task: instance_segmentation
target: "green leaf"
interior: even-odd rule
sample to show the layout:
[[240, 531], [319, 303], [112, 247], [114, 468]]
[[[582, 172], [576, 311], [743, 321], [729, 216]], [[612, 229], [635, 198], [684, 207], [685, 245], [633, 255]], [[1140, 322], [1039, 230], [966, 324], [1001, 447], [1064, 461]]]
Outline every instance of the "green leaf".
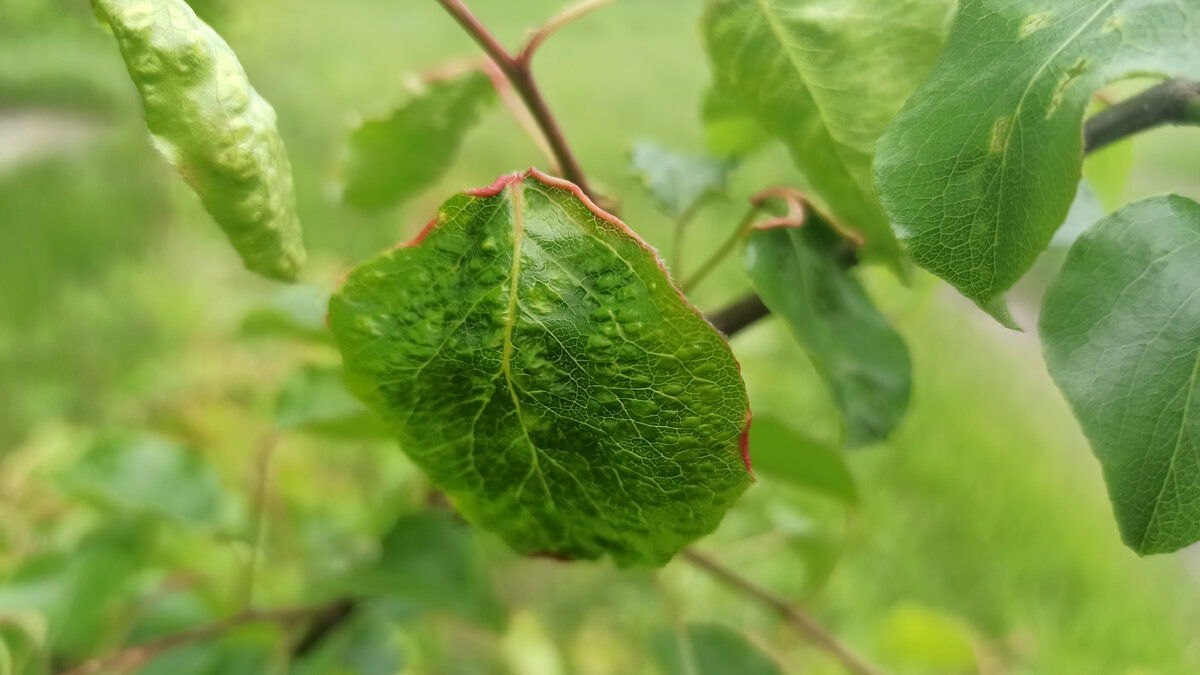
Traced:
[[505, 610], [493, 593], [482, 562], [474, 550], [469, 529], [450, 514], [443, 512], [426, 511], [402, 516], [392, 527], [382, 541], [380, 556], [372, 565], [352, 575], [350, 583], [359, 593], [400, 599], [422, 610], [446, 610], [496, 629], [503, 628], [505, 621]]
[[804, 490], [818, 492], [850, 504], [858, 503], [858, 488], [841, 452], [796, 432], [785, 424], [774, 418], [757, 415], [751, 425], [750, 440], [756, 472], [778, 477]]
[[771, 136], [758, 121], [753, 108], [738, 92], [715, 82], [706, 92], [702, 103], [701, 118], [704, 125], [705, 144], [708, 151], [716, 157], [738, 159], [746, 157], [756, 152], [771, 140]]
[[777, 663], [751, 643], [740, 633], [732, 629], [718, 624], [704, 623], [690, 623], [678, 631], [660, 631], [651, 638], [651, 650], [661, 675], [781, 675], [783, 671]]
[[218, 475], [202, 456], [195, 452], [154, 437], [114, 437], [97, 441], [82, 458], [63, 474], [62, 483], [72, 493], [114, 511], [133, 514], [148, 514], [198, 526], [215, 526], [221, 523], [229, 504], [228, 497]]
[[[0, 587], [0, 615], [8, 627], [16, 628], [51, 653], [76, 659], [93, 652], [107, 636], [105, 628], [112, 625], [113, 617], [132, 610], [130, 590], [137, 573], [144, 569], [150, 546], [150, 536], [143, 520], [119, 521], [108, 520], [102, 530], [92, 533], [73, 545], [69, 552], [45, 552], [26, 560]], [[43, 618], [45, 623], [41, 625], [34, 615]]]
[[360, 604], [354, 614], [312, 653], [291, 664], [289, 671], [292, 675], [393, 675], [406, 672], [405, 661], [399, 634], [389, 619], [366, 602]]
[[1124, 543], [1141, 554], [1170, 552], [1200, 540], [1200, 347], [1200, 205], [1181, 196], [1155, 197], [1126, 207], [1085, 232], [1070, 251], [1063, 268], [1046, 293], [1040, 327], [1049, 372], [1070, 403], [1102, 466]]
[[171, 161], [230, 239], [248, 269], [272, 279], [294, 281], [305, 260], [290, 163], [276, 124], [275, 110], [254, 90], [232, 49], [181, 0], [92, 0], [97, 13], [110, 25], [144, 104], [147, 125], [159, 150]]
[[702, 26], [717, 87], [733, 92], [752, 107], [761, 126], [784, 143], [807, 180], [809, 189], [837, 221], [866, 235], [867, 251], [892, 260], [898, 255], [897, 245], [878, 203], [872, 182], [871, 165], [878, 136], [937, 59], [954, 3], [950, 0], [709, 0]]
[[371, 438], [386, 437], [388, 433], [379, 418], [346, 390], [342, 369], [309, 365], [295, 371], [285, 382], [277, 404], [276, 425], [286, 429], [296, 429], [341, 438]]
[[471, 521], [497, 533], [519, 552], [591, 559], [608, 553], [620, 564], [664, 564], [685, 544], [712, 531], [750, 481], [741, 446], [749, 409], [738, 367], [726, 342], [673, 287], [655, 254], [628, 228], [587, 201], [575, 186], [534, 171], [500, 178], [493, 186], [452, 197], [419, 239], [355, 269], [330, 304], [330, 324], [343, 355], [351, 389], [386, 419], [411, 457]]
[[453, 77], [429, 82], [411, 92], [411, 97], [388, 117], [367, 121], [351, 133], [343, 179], [344, 199], [348, 204], [364, 210], [376, 210], [394, 206], [433, 184], [451, 165], [463, 137], [476, 122], [481, 111], [496, 99], [494, 88], [487, 74], [477, 71], [468, 71]]
[[634, 146], [630, 164], [656, 203], [671, 217], [680, 218], [703, 200], [723, 192], [726, 186], [730, 164], [726, 161], [682, 155], [650, 142], [640, 142]]
[[750, 236], [745, 256], [745, 267], [757, 292], [770, 310], [785, 320], [825, 381], [845, 421], [847, 446], [856, 447], [885, 439], [900, 422], [908, 406], [911, 387], [911, 365], [907, 347], [840, 259], [842, 238], [811, 212], [803, 227], [781, 227], [755, 230]]
[[964, 0], [941, 61], [880, 141], [876, 170], [880, 197], [900, 239], [916, 262], [949, 282], [1006, 325], [1013, 326], [1003, 295], [1032, 265], [1064, 220], [1076, 193], [1082, 157], [1081, 119], [1092, 95], [1101, 85], [1135, 71], [1164, 71], [1186, 75], [1200, 71], [1200, 43], [1194, 27], [1200, 19], [1200, 5], [1169, 0], [1015, 0]]

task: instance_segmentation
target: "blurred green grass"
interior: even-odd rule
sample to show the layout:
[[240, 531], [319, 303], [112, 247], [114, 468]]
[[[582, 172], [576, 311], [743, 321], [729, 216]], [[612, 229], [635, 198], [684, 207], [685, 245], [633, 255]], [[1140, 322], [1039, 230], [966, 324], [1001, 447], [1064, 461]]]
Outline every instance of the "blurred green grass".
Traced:
[[[912, 606], [962, 626], [1006, 673], [1200, 673], [1200, 591], [1186, 554], [1139, 560], [1120, 545], [1096, 464], [1040, 362], [1035, 338], [1011, 338], [925, 276], [908, 289], [872, 273], [872, 287], [903, 330], [914, 353], [916, 390], [911, 415], [893, 442], [852, 456], [865, 504], [851, 516], [762, 480], [706, 546], [743, 573], [796, 596], [845, 640], [896, 672], [962, 672], [927, 655], [896, 653], [887, 635]], [[328, 349], [240, 339], [240, 317], [271, 300], [278, 288], [246, 274], [192, 196], [148, 148], [138, 105], [115, 48], [86, 12], [67, 4], [28, 2], [8, 6], [0, 27], [0, 105], [73, 110], [95, 116], [99, 132], [92, 144], [0, 169], [0, 442], [4, 577], [25, 552], [76, 545], [80, 527], [60, 498], [39, 484], [70, 462], [95, 429], [134, 428], [187, 439], [242, 493], [252, 477], [255, 441], [269, 432], [272, 402], [284, 378], [300, 361], [337, 362]], [[432, 2], [381, 0], [260, 0], [228, 4], [213, 15], [262, 94], [276, 106], [295, 168], [302, 216], [314, 261], [309, 282], [327, 289], [355, 262], [412, 235], [446, 194], [546, 160], [501, 109], [469, 136], [454, 169], [425, 196], [392, 213], [364, 217], [336, 204], [337, 162], [350, 120], [386, 108], [401, 96], [404, 78], [454, 59], [477, 59], [476, 48]], [[563, 31], [541, 51], [535, 71], [592, 181], [620, 200], [623, 219], [667, 253], [671, 229], [628, 174], [626, 150], [644, 137], [691, 152], [703, 144], [697, 109], [709, 75], [696, 29], [699, 0], [624, 0]], [[547, 648], [580, 674], [647, 672], [643, 639], [674, 612], [733, 624], [759, 637], [797, 673], [837, 672], [759, 609], [679, 564], [661, 574], [615, 572], [609, 565], [516, 561], [484, 536], [500, 565], [493, 571], [505, 599], [525, 612], [501, 643], [439, 623], [411, 626], [412, 672], [494, 672], [478, 645], [515, 652]], [[303, 592], [308, 579], [333, 576], [399, 508], [419, 502], [420, 481], [391, 444], [290, 438], [277, 460], [280, 497], [291, 515], [274, 520], [259, 598], [287, 605]], [[779, 324], [767, 321], [735, 342], [756, 408], [790, 420], [819, 438], [836, 435], [836, 415], [802, 354]], [[1193, 130], [1163, 130], [1139, 140], [1129, 197], [1170, 189], [1200, 196]], [[694, 263], [724, 237], [742, 210], [735, 202], [762, 185], [797, 181], [782, 152], [772, 151], [741, 168], [727, 203], [716, 205], [694, 224], [686, 259]], [[212, 607], [234, 608], [244, 549], [194, 536], [168, 534], [170, 556], [216, 587]], [[471, 7], [509, 45], [558, 8], [557, 0], [476, 0]], [[747, 289], [736, 260], [728, 260], [694, 297], [709, 309]]]

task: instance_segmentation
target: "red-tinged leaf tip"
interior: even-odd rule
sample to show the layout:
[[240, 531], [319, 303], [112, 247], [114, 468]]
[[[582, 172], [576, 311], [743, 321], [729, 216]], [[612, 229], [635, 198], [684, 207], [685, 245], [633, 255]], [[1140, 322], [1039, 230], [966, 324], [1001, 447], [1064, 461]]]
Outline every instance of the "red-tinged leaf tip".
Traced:
[[421, 244], [428, 235], [437, 225], [439, 221], [439, 216], [435, 216], [429, 221], [415, 237], [408, 242], [397, 245], [396, 248], [404, 248], [417, 246]]

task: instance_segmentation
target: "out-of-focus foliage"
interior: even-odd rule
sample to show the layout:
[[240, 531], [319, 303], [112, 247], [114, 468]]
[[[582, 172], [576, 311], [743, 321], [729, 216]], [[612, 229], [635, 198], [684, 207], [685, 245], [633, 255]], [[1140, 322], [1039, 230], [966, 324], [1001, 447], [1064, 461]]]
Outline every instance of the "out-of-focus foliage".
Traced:
[[[393, 105], [407, 74], [477, 53], [435, 4], [382, 0], [225, 2], [211, 18], [277, 110], [291, 156], [312, 256], [311, 286], [281, 290], [245, 274], [197, 202], [148, 147], [136, 92], [84, 2], [7, 0], [0, 10], [32, 9], [21, 21], [0, 20], [0, 310], [0, 636], [19, 674], [42, 675], [119, 648], [224, 619], [251, 603], [262, 608], [325, 603], [408, 544], [389, 534], [398, 523], [421, 521], [438, 554], [389, 558], [420, 567], [421, 587], [397, 583], [289, 668], [305, 675], [576, 673], [583, 675], [648, 675], [664, 672], [647, 641], [675, 621], [732, 626], [785, 672], [832, 674], [840, 671], [766, 612], [679, 562], [657, 574], [617, 571], [607, 564], [515, 558], [500, 541], [458, 522], [391, 440], [275, 423], [289, 379], [310, 368], [323, 375], [301, 400], [323, 416], [349, 401], [336, 387], [337, 358], [324, 325], [324, 300], [351, 266], [419, 231], [445, 195], [545, 160], [506, 115], [485, 115], [445, 175], [395, 213], [362, 214], [340, 205], [334, 184], [349, 113]], [[909, 290], [868, 271], [863, 285], [911, 346], [915, 389], [907, 419], [877, 450], [841, 456], [859, 488], [858, 506], [791, 483], [764, 449], [758, 479], [703, 548], [740, 573], [798, 602], [846, 642], [889, 673], [951, 672], [972, 655], [1004, 673], [1188, 673], [1200, 670], [1199, 599], [1189, 554], [1141, 560], [1120, 546], [1095, 461], [1040, 363], [1034, 337], [1002, 335], [920, 275]], [[670, 225], [629, 174], [627, 149], [643, 137], [699, 153], [705, 133], [696, 113], [710, 81], [695, 31], [699, 2], [620, 2], [563, 31], [540, 50], [536, 75], [588, 173], [622, 199], [622, 215], [654, 246], [670, 241]], [[194, 528], [134, 504], [78, 492], [68, 478], [97, 445], [115, 437], [153, 439], [168, 467], [218, 477], [220, 501], [212, 522]], [[840, 416], [820, 378], [782, 321], [770, 320], [738, 336], [735, 346], [759, 418], [775, 419], [819, 447], [837, 444]], [[256, 625], [169, 652], [140, 670], [154, 674], [279, 672], [300, 631]], [[1193, 133], [1173, 129], [1138, 138], [1126, 199], [1169, 188], [1200, 196]], [[765, 184], [799, 180], [784, 152], [766, 147], [744, 159], [724, 202], [697, 216], [688, 250], [696, 260], [730, 232], [751, 192]], [[561, 6], [557, 0], [502, 3], [479, 0], [471, 8], [510, 45]], [[7, 158], [16, 112], [36, 117], [62, 141], [64, 113], [88, 133]], [[706, 311], [747, 288], [741, 266], [731, 257], [693, 298]], [[486, 616], [508, 619], [492, 624], [427, 599], [461, 594], [463, 578]]]

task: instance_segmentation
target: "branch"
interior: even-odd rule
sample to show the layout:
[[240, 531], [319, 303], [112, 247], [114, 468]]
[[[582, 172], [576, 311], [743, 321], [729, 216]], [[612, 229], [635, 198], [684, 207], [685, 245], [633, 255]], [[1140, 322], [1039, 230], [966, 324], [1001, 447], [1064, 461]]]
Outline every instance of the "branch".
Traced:
[[518, 55], [517, 60], [528, 64], [536, 51], [549, 37], [562, 28], [596, 10], [616, 0], [582, 0], [576, 4], [566, 8], [533, 33]]
[[[1166, 124], [1186, 124], [1200, 126], [1200, 82], [1172, 79], [1151, 88], [1088, 119], [1084, 127], [1084, 155], [1089, 154], [1122, 139], [1152, 128]], [[750, 294], [711, 314], [708, 318], [713, 326], [729, 337], [771, 313], [755, 294]]]
[[322, 616], [346, 601], [338, 600], [331, 604], [311, 607], [301, 607], [270, 610], [250, 610], [212, 624], [166, 636], [162, 638], [131, 647], [105, 657], [94, 659], [60, 673], [59, 675], [96, 675], [102, 673], [131, 671], [149, 662], [161, 654], [179, 647], [216, 638], [243, 626], [258, 623], [275, 623], [286, 625]]
[[1090, 118], [1085, 126], [1084, 141], [1085, 153], [1093, 152], [1132, 135], [1161, 125], [1172, 124], [1200, 125], [1200, 82], [1177, 79], [1169, 79], [1127, 100], [1112, 106]]
[[510, 54], [481, 22], [475, 17], [461, 0], [436, 0], [447, 11], [487, 54], [511, 83], [544, 134], [556, 159], [562, 170], [563, 177], [578, 186], [583, 192], [594, 200], [598, 197], [588, 185], [584, 172], [576, 159], [534, 79], [529, 61]]
[[879, 675], [879, 671], [838, 641], [836, 637], [801, 610], [785, 599], [753, 583], [705, 555], [693, 549], [685, 548], [681, 554], [686, 560], [727, 585], [758, 601], [783, 617], [789, 624], [813, 643], [838, 661], [850, 672], [856, 675]]

